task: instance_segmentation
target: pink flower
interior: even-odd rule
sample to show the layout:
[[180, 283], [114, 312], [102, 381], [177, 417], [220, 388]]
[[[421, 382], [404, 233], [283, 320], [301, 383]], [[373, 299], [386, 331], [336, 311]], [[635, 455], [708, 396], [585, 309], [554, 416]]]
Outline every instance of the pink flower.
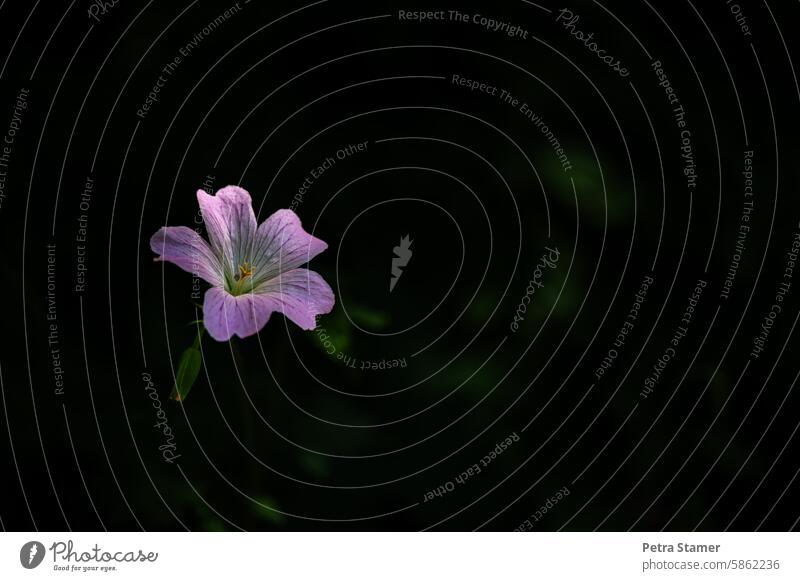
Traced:
[[245, 337], [258, 333], [265, 325], [273, 312], [279, 311], [303, 329], [312, 330], [316, 327], [316, 315], [329, 313], [335, 304], [332, 290], [319, 274], [299, 267], [327, 248], [327, 244], [304, 231], [296, 214], [288, 209], [279, 210], [258, 226], [248, 191], [235, 186], [227, 186], [212, 196], [199, 189], [197, 196], [201, 212], [209, 235], [210, 245], [197, 232], [187, 227], [162, 227], [151, 239], [151, 247], [161, 260], [170, 262], [212, 284], [204, 299], [204, 324], [210, 335], [218, 341], [227, 341], [234, 335]]

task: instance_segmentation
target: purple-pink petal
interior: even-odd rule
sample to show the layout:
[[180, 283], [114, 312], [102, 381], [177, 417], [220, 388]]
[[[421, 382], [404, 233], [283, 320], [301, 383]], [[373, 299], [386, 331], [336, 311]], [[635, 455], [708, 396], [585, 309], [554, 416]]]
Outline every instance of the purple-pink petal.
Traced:
[[321, 240], [307, 233], [303, 228], [299, 218], [292, 210], [282, 209], [274, 213], [258, 227], [256, 234], [255, 252], [252, 261], [256, 268], [256, 275], [260, 282], [296, 268], [306, 263], [327, 248], [327, 244]]
[[261, 287], [257, 293], [246, 293], [235, 297], [221, 288], [212, 288], [206, 292], [204, 306], [204, 324], [211, 337], [218, 341], [226, 341], [235, 335], [243, 338], [258, 333], [267, 323], [272, 312], [280, 312], [297, 325], [306, 330], [313, 330], [316, 326], [316, 316], [330, 312], [335, 302], [332, 290], [319, 274], [305, 269], [295, 269], [279, 276]]
[[261, 295], [251, 293], [234, 296], [222, 289], [217, 287], [209, 289], [206, 293], [204, 303], [204, 324], [211, 337], [218, 341], [227, 341], [235, 335], [244, 338], [258, 333], [266, 324], [273, 310], [273, 306], [269, 299]]
[[159, 230], [151, 237], [150, 244], [152, 251], [158, 255], [157, 260], [168, 261], [216, 286], [222, 285], [221, 268], [217, 258], [207, 242], [193, 230], [187, 227], [181, 226], [177, 227], [164, 227]]
[[246, 259], [251, 250], [257, 226], [251, 198], [247, 190], [234, 186], [227, 186], [212, 196], [202, 190], [198, 190], [197, 195], [198, 201], [206, 228], [212, 245], [218, 253], [226, 257], [235, 267], [238, 262]]
[[329, 313], [333, 308], [335, 301], [333, 293], [330, 287], [318, 273], [305, 269], [295, 269], [284, 273], [261, 286], [258, 291], [260, 295], [269, 299], [272, 309], [281, 312], [288, 318], [303, 329], [312, 330], [316, 328], [316, 315]]

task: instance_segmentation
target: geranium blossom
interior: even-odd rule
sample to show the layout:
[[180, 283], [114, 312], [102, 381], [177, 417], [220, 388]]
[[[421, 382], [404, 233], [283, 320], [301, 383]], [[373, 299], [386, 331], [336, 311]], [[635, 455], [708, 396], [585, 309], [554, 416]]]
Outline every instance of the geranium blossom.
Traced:
[[279, 210], [257, 226], [250, 195], [244, 189], [229, 185], [212, 196], [201, 190], [197, 191], [197, 198], [211, 244], [189, 227], [162, 227], [151, 239], [151, 249], [160, 256], [156, 259], [170, 262], [210, 283], [212, 287], [206, 292], [203, 306], [205, 326], [212, 338], [225, 342], [234, 335], [245, 337], [258, 333], [265, 325], [273, 312], [280, 312], [303, 329], [312, 330], [316, 327], [316, 316], [330, 312], [335, 304], [332, 290], [319, 274], [299, 267], [327, 248], [327, 244], [304, 231], [297, 215], [289, 209]]

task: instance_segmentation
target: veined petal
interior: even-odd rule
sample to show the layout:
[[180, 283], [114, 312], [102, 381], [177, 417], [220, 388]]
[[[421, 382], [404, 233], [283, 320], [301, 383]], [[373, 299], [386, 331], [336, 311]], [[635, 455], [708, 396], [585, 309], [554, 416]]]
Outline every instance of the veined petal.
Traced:
[[244, 338], [258, 333], [266, 324], [274, 308], [268, 297], [251, 293], [234, 296], [223, 289], [217, 287], [207, 290], [204, 301], [204, 324], [211, 337], [218, 341], [226, 341], [235, 335]]
[[265, 282], [283, 272], [289, 271], [308, 262], [327, 248], [327, 244], [321, 240], [309, 234], [303, 229], [299, 218], [292, 210], [282, 209], [274, 213], [258, 227], [253, 261], [257, 285]]
[[202, 190], [198, 190], [197, 196], [202, 215], [214, 250], [225, 259], [225, 266], [230, 266], [230, 272], [235, 272], [238, 265], [249, 259], [249, 255], [252, 251], [257, 225], [250, 195], [247, 191], [236, 186], [229, 186], [220, 189], [213, 197]]
[[163, 227], [151, 237], [150, 244], [152, 251], [159, 255], [156, 259], [170, 262], [216, 286], [222, 285], [222, 267], [208, 243], [193, 230], [187, 227], [180, 226], [178, 227]]
[[288, 318], [303, 329], [308, 330], [316, 329], [316, 315], [329, 313], [333, 308], [335, 301], [333, 293], [330, 287], [318, 273], [305, 269], [295, 269], [283, 273], [258, 287], [256, 291], [257, 295], [267, 299], [272, 310], [281, 312]]

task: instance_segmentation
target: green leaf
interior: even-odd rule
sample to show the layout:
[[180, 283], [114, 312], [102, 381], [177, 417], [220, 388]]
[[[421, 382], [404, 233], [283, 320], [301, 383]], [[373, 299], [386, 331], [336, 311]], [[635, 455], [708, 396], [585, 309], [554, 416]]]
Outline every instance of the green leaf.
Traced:
[[200, 371], [202, 359], [199, 347], [199, 336], [193, 346], [183, 352], [180, 361], [176, 375], [176, 381], [170, 396], [172, 400], [183, 402], [196, 381]]

